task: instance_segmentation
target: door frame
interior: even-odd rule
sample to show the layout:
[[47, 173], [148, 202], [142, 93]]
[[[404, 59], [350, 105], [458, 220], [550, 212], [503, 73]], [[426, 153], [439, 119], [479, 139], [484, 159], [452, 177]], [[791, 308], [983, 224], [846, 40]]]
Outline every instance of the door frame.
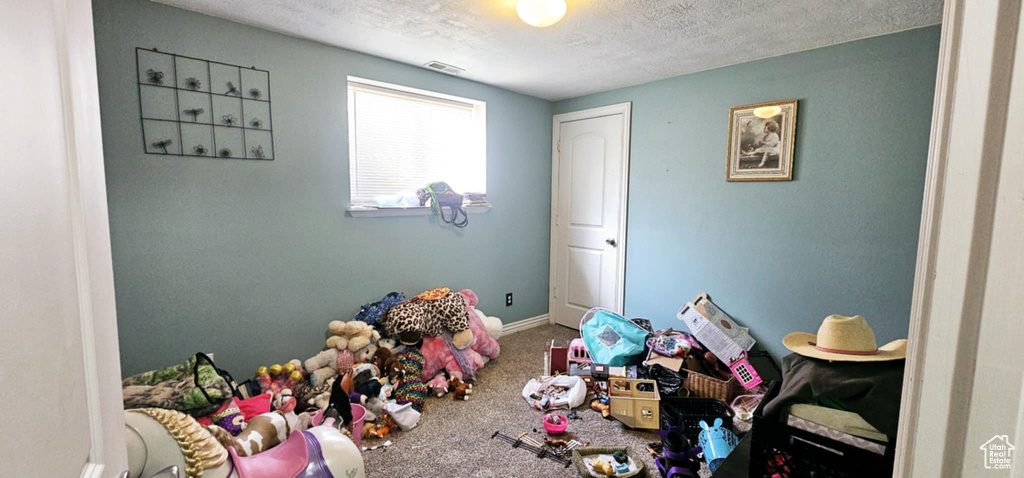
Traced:
[[[998, 0], [991, 2], [972, 2], [965, 0], [945, 0], [931, 132], [913, 293], [894, 472], [895, 477], [930, 476], [960, 476], [967, 450], [978, 444], [965, 444], [963, 440], [968, 429], [975, 370], [986, 285], [986, 273], [994, 227], [997, 189], [1001, 164], [1022, 151], [1003, 150], [1015, 48], [1024, 47], [1017, 43], [1020, 14], [1019, 0]], [[1017, 317], [987, 315], [983, 320], [992, 324], [1012, 323]]]
[[91, 445], [88, 459], [79, 478], [98, 478], [115, 475], [128, 468], [121, 387], [121, 375], [106, 185], [100, 114], [92, 6], [90, 0], [52, 0], [58, 64], [64, 106], [63, 121], [67, 139], [67, 165], [75, 265], [77, 276], [84, 370], [86, 375], [84, 397], [88, 404], [87, 408]]
[[557, 241], [556, 220], [557, 215], [560, 153], [560, 127], [562, 123], [622, 114], [623, 119], [622, 140], [623, 138], [619, 212], [618, 244], [616, 251], [619, 268], [616, 280], [619, 294], [617, 298], [618, 304], [611, 309], [620, 314], [624, 314], [628, 204], [631, 114], [631, 101], [616, 104], [559, 114], [553, 116], [552, 148], [551, 203], [549, 261], [549, 324], [555, 324], [555, 281]]

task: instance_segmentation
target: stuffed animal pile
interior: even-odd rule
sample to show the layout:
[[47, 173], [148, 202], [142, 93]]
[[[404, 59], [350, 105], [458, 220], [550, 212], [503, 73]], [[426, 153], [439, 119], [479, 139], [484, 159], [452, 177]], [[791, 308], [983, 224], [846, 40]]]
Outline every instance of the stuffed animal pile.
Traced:
[[440, 396], [452, 391], [455, 400], [469, 400], [476, 372], [501, 352], [497, 340], [501, 332], [501, 321], [476, 309], [478, 298], [471, 290], [453, 291], [444, 287], [424, 292], [407, 301], [402, 293], [391, 292], [378, 301], [364, 305], [354, 320], [329, 322], [323, 350], [304, 361], [296, 360], [259, 368], [254, 379], [258, 392], [267, 395], [272, 412], [251, 419], [251, 425], [240, 419], [237, 406], [224, 406], [210, 423], [221, 426], [217, 434], [224, 445], [234, 448], [239, 455], [249, 455], [271, 447], [295, 430], [326, 423], [347, 427], [352, 421], [351, 404], [359, 404], [366, 410], [361, 428], [354, 431], [365, 437], [381, 438], [398, 430], [408, 430], [415, 427], [424, 409], [425, 397], [430, 393]]
[[444, 334], [451, 335], [447, 338], [457, 349], [464, 349], [473, 341], [473, 334], [469, 326], [469, 315], [467, 305], [461, 294], [452, 294], [449, 288], [443, 287], [421, 293], [411, 300], [394, 306], [386, 311], [381, 322], [390, 336], [397, 337], [404, 345], [414, 345], [425, 337], [436, 337]]
[[[473, 383], [480, 368], [500, 354], [501, 320], [476, 309], [478, 297], [470, 290], [453, 291], [445, 286], [424, 292], [407, 301], [402, 293], [392, 291], [376, 302], [365, 304], [353, 320], [346, 322], [336, 320], [329, 323], [321, 351], [303, 361], [296, 359], [259, 367], [254, 376], [235, 387], [232, 377], [214, 366], [210, 357], [197, 353], [184, 364], [131, 377], [123, 382], [126, 406], [152, 397], [154, 389], [168, 394], [157, 407], [190, 413], [198, 424], [205, 425], [216, 440], [234, 456], [252, 456], [284, 443], [295, 432], [318, 426], [334, 426], [351, 437], [358, 446], [363, 437], [379, 438], [416, 427], [423, 413], [427, 394], [442, 395], [451, 392], [455, 400], [468, 401], [473, 393]], [[166, 383], [176, 384], [167, 392]]]
[[[478, 297], [469, 289], [458, 292], [466, 304], [469, 314], [469, 325], [474, 338], [469, 347], [461, 351], [448, 345], [441, 337], [426, 337], [420, 350], [426, 360], [422, 378], [434, 394], [440, 396], [448, 391], [447, 382], [444, 375], [455, 377], [463, 381], [473, 382], [475, 373], [490, 360], [499, 357], [500, 347], [495, 338], [490, 335], [483, 320], [487, 316], [473, 308], [478, 302]], [[465, 360], [456, 360], [459, 353], [465, 356]]]
[[368, 324], [357, 321], [344, 322], [340, 321], [332, 321], [328, 327], [330, 334], [326, 341], [326, 349], [304, 362], [305, 369], [310, 373], [310, 383], [314, 385], [335, 377], [359, 363], [368, 361], [377, 350], [377, 342], [380, 338], [380, 333]]

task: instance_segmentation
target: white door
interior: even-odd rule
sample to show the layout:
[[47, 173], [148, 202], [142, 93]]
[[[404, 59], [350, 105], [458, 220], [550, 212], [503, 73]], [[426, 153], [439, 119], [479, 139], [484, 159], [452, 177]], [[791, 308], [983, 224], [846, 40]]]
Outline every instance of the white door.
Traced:
[[576, 328], [588, 309], [598, 306], [621, 312], [623, 306], [626, 209], [628, 166], [630, 103], [554, 116], [551, 275], [551, 294], [549, 312], [554, 323]]
[[0, 96], [0, 297], [0, 315], [5, 343], [0, 349], [0, 424], [0, 450], [4, 450], [0, 477], [112, 477], [127, 467], [120, 390], [120, 374], [95, 63], [90, 0], [0, 0], [0, 57], [5, 85]]

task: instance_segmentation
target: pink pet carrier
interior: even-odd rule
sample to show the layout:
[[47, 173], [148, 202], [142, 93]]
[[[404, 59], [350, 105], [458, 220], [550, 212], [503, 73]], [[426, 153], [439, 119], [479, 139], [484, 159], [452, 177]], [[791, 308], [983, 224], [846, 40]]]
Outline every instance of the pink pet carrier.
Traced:
[[572, 363], [592, 363], [592, 360], [585, 346], [583, 339], [577, 338], [571, 341], [569, 345], [569, 354], [568, 361]]

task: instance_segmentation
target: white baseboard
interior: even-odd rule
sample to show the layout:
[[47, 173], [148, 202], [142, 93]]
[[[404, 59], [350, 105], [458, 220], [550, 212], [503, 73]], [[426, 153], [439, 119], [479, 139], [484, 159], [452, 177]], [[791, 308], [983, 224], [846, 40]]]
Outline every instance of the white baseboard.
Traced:
[[102, 478], [105, 465], [91, 462], [89, 462], [84, 467], [80, 478]]
[[503, 325], [502, 332], [503, 337], [514, 333], [550, 323], [548, 314], [544, 314], [538, 316], [521, 320]]

